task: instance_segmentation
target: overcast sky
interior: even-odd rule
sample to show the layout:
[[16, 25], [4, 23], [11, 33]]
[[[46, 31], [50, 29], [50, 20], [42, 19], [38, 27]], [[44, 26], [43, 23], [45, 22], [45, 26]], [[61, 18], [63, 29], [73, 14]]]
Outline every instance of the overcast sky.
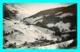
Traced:
[[70, 4], [55, 4], [50, 3], [46, 4], [26, 4], [14, 5], [16, 6], [18, 11], [19, 11], [20, 14], [27, 14], [25, 15], [29, 16], [38, 12], [42, 10], [46, 10], [47, 9], [60, 7], [68, 6]]
[[[40, 11], [39, 11], [46, 10], [46, 9], [50, 9], [50, 8], [64, 7], [70, 5], [69, 3], [65, 4], [64, 3], [28, 3], [28, 4], [14, 4], [14, 7], [8, 6], [12, 10], [16, 8], [17, 11], [18, 11], [18, 14], [17, 15], [18, 17], [20, 17], [20, 18], [24, 18], [25, 16], [27, 17], [32, 15]], [[14, 8], [14, 7], [16, 7]]]

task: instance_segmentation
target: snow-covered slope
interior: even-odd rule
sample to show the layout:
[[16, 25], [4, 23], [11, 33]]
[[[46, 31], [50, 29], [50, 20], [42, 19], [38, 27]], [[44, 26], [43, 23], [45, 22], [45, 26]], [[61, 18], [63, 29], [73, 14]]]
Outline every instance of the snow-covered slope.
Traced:
[[[35, 48], [46, 49], [50, 48], [48, 49], [52, 49], [61, 48], [59, 47], [64, 48], [68, 46], [76, 46], [76, 42], [77, 44], [76, 39], [77, 38], [76, 35], [77, 37], [76, 32], [77, 32], [76, 29], [77, 25], [76, 24], [76, 4], [74, 5], [70, 5], [72, 6], [58, 8], [45, 10], [44, 11], [40, 11], [40, 12], [29, 17], [25, 17], [24, 19], [21, 18], [21, 20], [17, 20], [17, 18], [16, 17], [20, 17], [20, 14], [19, 16], [15, 16], [17, 15], [16, 14], [14, 10], [9, 11], [9, 9], [6, 10], [5, 8], [4, 15], [5, 13], [4, 18], [4, 24], [3, 22], [4, 26], [4, 36], [3, 34], [4, 42], [4, 48]], [[74, 7], [75, 10], [71, 11]], [[24, 17], [22, 15], [21, 15], [21, 17]], [[65, 10], [67, 9], [70, 11]], [[5, 15], [8, 14], [7, 16]]]
[[[38, 38], [43, 37], [49, 40], [53, 39], [51, 37], [52, 33], [55, 33], [53, 31], [43, 28], [31, 25], [25, 25], [24, 23], [17, 20], [8, 20], [4, 19], [4, 29], [5, 35], [7, 33], [11, 33], [3, 38], [5, 38], [11, 43], [15, 43], [16, 41], [16, 44], [21, 44], [25, 42], [25, 41], [29, 42], [33, 42], [37, 40], [35, 40], [36, 38], [40, 39]], [[40, 29], [40, 30], [39, 31], [39, 29]]]

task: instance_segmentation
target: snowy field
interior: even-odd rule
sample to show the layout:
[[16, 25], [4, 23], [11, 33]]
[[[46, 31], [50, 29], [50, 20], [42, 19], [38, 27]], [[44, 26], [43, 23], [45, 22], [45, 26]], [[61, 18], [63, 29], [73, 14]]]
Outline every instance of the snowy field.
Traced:
[[[62, 49], [67, 48], [76, 48], [77, 44], [76, 46], [77, 41], [76, 43], [77, 36], [76, 31], [77, 33], [76, 28], [77, 28], [76, 21], [76, 13], [75, 4], [71, 5], [73, 4], [57, 4], [59, 3], [54, 4], [50, 3], [51, 4], [47, 3], [49, 4], [4, 4], [4, 10], [3, 15], [4, 13], [4, 18], [3, 22], [4, 20], [3, 26], [4, 24], [3, 30], [4, 28], [3, 35], [3, 41], [4, 41], [3, 45], [4, 47], [2, 48], [13, 48], [28, 49], [28, 48], [33, 49], [55, 49], [64, 48]], [[74, 9], [73, 10], [73, 11], [70, 10]], [[66, 10], [68, 9], [69, 11]]]

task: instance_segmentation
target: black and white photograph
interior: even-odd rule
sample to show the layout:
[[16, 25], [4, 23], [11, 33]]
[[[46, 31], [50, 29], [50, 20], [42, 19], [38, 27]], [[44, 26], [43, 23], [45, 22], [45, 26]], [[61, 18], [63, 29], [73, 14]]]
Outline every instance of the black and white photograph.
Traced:
[[76, 49], [77, 47], [77, 3], [4, 3], [3, 6], [3, 48], [6, 49]]

